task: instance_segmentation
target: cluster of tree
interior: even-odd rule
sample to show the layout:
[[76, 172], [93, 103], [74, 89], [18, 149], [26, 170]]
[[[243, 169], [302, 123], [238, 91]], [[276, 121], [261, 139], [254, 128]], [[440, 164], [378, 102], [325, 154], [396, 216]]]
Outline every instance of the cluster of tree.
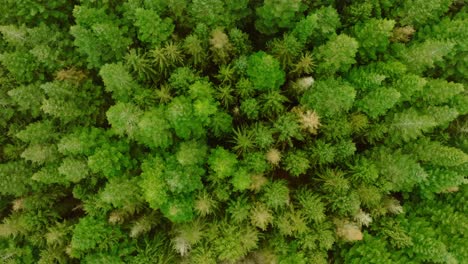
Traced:
[[468, 259], [465, 237], [467, 230], [468, 120], [467, 65], [468, 15], [463, 0], [360, 0], [356, 1], [252, 0], [156, 0], [76, 1], [4, 0], [0, 6], [0, 238], [0, 263], [208, 263], [462, 263]]

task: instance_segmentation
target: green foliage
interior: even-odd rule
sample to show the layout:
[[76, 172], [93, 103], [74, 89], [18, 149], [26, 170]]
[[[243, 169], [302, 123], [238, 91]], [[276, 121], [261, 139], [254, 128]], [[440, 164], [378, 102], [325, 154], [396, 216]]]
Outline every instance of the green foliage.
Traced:
[[424, 88], [420, 93], [423, 100], [428, 104], [434, 105], [438, 105], [446, 103], [456, 95], [463, 92], [464, 88], [462, 84], [455, 83], [451, 82], [448, 82], [444, 80], [437, 79], [435, 80], [428, 80], [427, 84]]
[[105, 13], [105, 9], [88, 8], [84, 6], [75, 6], [73, 13], [77, 24], [70, 27], [70, 32], [73, 36], [75, 38], [74, 43], [82, 54], [86, 56], [88, 64], [88, 68], [97, 68], [107, 63], [120, 59], [124, 56], [127, 47], [131, 44], [131, 40], [125, 36], [124, 28], [120, 26], [114, 18]]
[[265, 91], [266, 90], [277, 90], [285, 81], [285, 74], [281, 69], [278, 61], [270, 55], [264, 52], [258, 52], [248, 57], [248, 63], [247, 74], [254, 87], [259, 90]]
[[139, 108], [134, 105], [130, 103], [120, 103], [120, 102], [115, 105], [109, 108], [109, 109], [106, 113], [107, 118], [109, 122], [113, 127], [113, 129], [117, 135], [122, 136], [126, 133], [130, 138], [134, 138], [137, 132], [139, 120], [143, 112]]
[[146, 160], [142, 163], [141, 168], [142, 169], [141, 180], [139, 184], [142, 189], [144, 198], [149, 204], [151, 208], [156, 209], [160, 208], [162, 204], [166, 203], [168, 198], [167, 189], [167, 184], [162, 177], [163, 177], [164, 163], [163, 159], [159, 157], [154, 157]]
[[357, 24], [352, 28], [353, 35], [359, 43], [359, 53], [361, 57], [373, 60], [377, 59], [377, 54], [385, 52], [390, 42], [389, 39], [392, 34], [392, 31], [396, 21], [390, 20], [385, 20], [371, 19], [361, 23]]
[[158, 46], [169, 38], [174, 30], [174, 26], [172, 20], [168, 18], [161, 19], [161, 18], [156, 11], [137, 8], [135, 11], [135, 25], [138, 29], [138, 37], [142, 42], [151, 44], [153, 46]]
[[454, 44], [448, 41], [431, 40], [427, 40], [427, 41], [413, 45], [405, 49], [405, 51], [402, 50], [398, 52], [399, 57], [401, 58], [402, 62], [406, 64], [411, 72], [419, 74], [425, 70], [429, 68], [433, 68], [436, 62], [441, 62], [446, 55], [454, 48]]
[[356, 96], [356, 92], [353, 87], [346, 83], [339, 80], [331, 79], [327, 79], [322, 81], [317, 81], [312, 88], [305, 92], [301, 99], [301, 104], [316, 111], [319, 116], [326, 118], [348, 111], [352, 106]]
[[421, 165], [417, 163], [416, 159], [410, 155], [404, 154], [399, 150], [395, 150], [389, 153], [389, 149], [383, 148], [374, 150], [371, 154], [371, 156], [375, 161], [375, 165], [378, 171], [379, 177], [376, 181], [377, 186], [384, 190], [391, 191], [404, 191], [408, 192], [417, 184], [424, 182], [427, 178], [427, 174], [421, 166]]
[[280, 30], [287, 29], [291, 28], [298, 19], [301, 12], [305, 11], [305, 6], [301, 0], [286, 1], [282, 0], [265, 0], [261, 6], [256, 9], [256, 14], [258, 18], [256, 19], [255, 24], [256, 29], [262, 33], [270, 35], [276, 33]]
[[466, 263], [468, 135], [467, 59], [467, 15], [462, 0], [399, 0], [311, 1], [293, 0], [233, 1], [211, 0], [83, 0], [79, 1], [5, 0], [0, 5], [0, 213], [0, 262], [10, 263], [304, 263]]
[[102, 66], [99, 72], [103, 80], [105, 87], [106, 91], [111, 92], [114, 99], [120, 101], [124, 102], [128, 102], [133, 94], [138, 88], [138, 84], [134, 81], [132, 77], [122, 64], [107, 64]]
[[367, 94], [360, 100], [356, 103], [358, 109], [365, 113], [372, 118], [375, 118], [382, 115], [386, 113], [387, 110], [391, 108], [399, 101], [400, 97], [400, 93], [396, 89], [390, 88], [381, 88], [370, 92]]
[[113, 142], [109, 142], [97, 148], [93, 155], [88, 157], [88, 165], [92, 172], [97, 173], [101, 173], [107, 177], [113, 177], [122, 175], [126, 169], [130, 169], [132, 166], [132, 161], [128, 155], [128, 143], [121, 141], [117, 143]]
[[14, 195], [19, 196], [25, 194], [29, 190], [30, 186], [29, 180], [32, 175], [31, 169], [27, 167], [25, 163], [20, 161], [14, 162], [4, 163], [0, 165], [0, 173], [1, 179], [0, 192], [4, 195]]
[[164, 109], [160, 107], [161, 108], [154, 108], [144, 112], [138, 120], [137, 129], [135, 136], [137, 141], [151, 148], [167, 148], [172, 144], [173, 140], [172, 132], [170, 130], [170, 125], [165, 116]]
[[306, 173], [306, 172], [310, 167], [309, 161], [307, 157], [307, 153], [303, 151], [297, 151], [295, 152], [289, 153], [284, 160], [284, 166], [287, 171], [293, 176], [297, 177], [302, 174]]
[[245, 0], [238, 1], [234, 2], [229, 2], [217, 0], [193, 0], [188, 7], [188, 12], [190, 15], [190, 20], [193, 25], [197, 23], [201, 23], [206, 25], [210, 27], [220, 26], [229, 28], [233, 27], [236, 23], [240, 23], [241, 20], [251, 13], [251, 10], [247, 8], [249, 2]]
[[104, 219], [100, 219], [94, 218], [88, 216], [81, 219], [75, 227], [73, 231], [73, 236], [71, 240], [71, 246], [72, 254], [77, 257], [84, 254], [94, 251], [106, 251], [110, 250], [114, 247], [116, 243], [120, 242], [124, 237], [121, 231], [109, 225]]
[[304, 138], [301, 132], [300, 126], [295, 115], [291, 113], [287, 113], [287, 114], [280, 116], [276, 122], [274, 128], [277, 131], [278, 135], [278, 141], [283, 142], [287, 142], [290, 146], [293, 145], [292, 139], [301, 140], [305, 139]]
[[412, 146], [413, 153], [421, 160], [437, 166], [448, 167], [463, 165], [464, 163], [468, 162], [468, 155], [461, 150], [453, 147], [443, 146], [440, 142], [436, 141], [433, 142], [425, 140], [421, 140]]
[[417, 138], [421, 136], [424, 132], [428, 131], [437, 126], [437, 122], [433, 115], [428, 115], [420, 114], [417, 110], [413, 108], [409, 108], [403, 112], [397, 113], [393, 116], [389, 129], [389, 133], [391, 133], [391, 137], [396, 141], [402, 141], [406, 142]]
[[211, 169], [215, 174], [216, 177], [221, 178], [225, 178], [231, 176], [235, 173], [237, 162], [238, 164], [237, 158], [235, 154], [231, 153], [223, 148], [219, 147], [213, 150], [212, 150], [210, 155], [208, 159], [208, 163]]
[[[449, 10], [449, 8], [454, 1], [452, 0], [443, 0], [427, 1], [417, 0], [415, 1], [403, 1], [402, 5], [394, 11], [394, 16], [399, 18], [402, 25], [412, 25], [418, 27], [437, 20], [441, 16]], [[414, 8], [417, 6], [419, 8]]]
[[358, 50], [359, 44], [355, 39], [344, 34], [337, 35], [339, 36], [331, 38], [328, 42], [314, 50], [314, 54], [317, 60], [317, 66], [316, 73], [324, 75], [333, 75], [338, 72], [345, 72], [350, 69], [351, 65], [356, 64], [355, 57]]
[[268, 207], [274, 210], [277, 210], [284, 207], [288, 205], [290, 201], [289, 194], [289, 189], [285, 181], [272, 181], [265, 186], [263, 190], [263, 194], [261, 199], [265, 204]]

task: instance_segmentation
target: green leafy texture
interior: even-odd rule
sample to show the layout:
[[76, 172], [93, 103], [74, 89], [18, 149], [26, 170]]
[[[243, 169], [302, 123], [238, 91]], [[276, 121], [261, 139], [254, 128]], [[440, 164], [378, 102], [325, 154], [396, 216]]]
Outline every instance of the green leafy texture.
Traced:
[[232, 141], [235, 145], [233, 148], [239, 155], [250, 151], [251, 150], [255, 147], [254, 136], [254, 131], [250, 129], [244, 128], [239, 128], [234, 131], [234, 137]]
[[303, 151], [296, 151], [288, 154], [283, 161], [285, 169], [293, 176], [297, 177], [303, 174], [305, 174], [310, 167], [310, 163], [307, 156], [307, 153]]
[[6, 1], [2, 4], [1, 11], [4, 15], [1, 20], [1, 24], [6, 24], [13, 23], [34, 25], [43, 22], [56, 24], [60, 22], [65, 23], [66, 26], [69, 26], [67, 19], [72, 8], [66, 0], [59, 0], [44, 2], [29, 0], [21, 0], [19, 1]]
[[101, 93], [101, 89], [95, 86], [89, 81], [82, 83], [75, 83], [68, 81], [56, 81], [43, 84], [41, 87], [47, 97], [42, 102], [41, 110], [45, 113], [54, 117], [61, 119], [65, 124], [80, 118], [84, 120], [86, 116], [94, 117], [100, 106], [101, 100], [98, 99]]
[[416, 1], [361, 0], [351, 1], [259, 1], [183, 0], [75, 1], [76, 7], [63, 0], [4, 0], [0, 10], [0, 80], [0, 262], [11, 263], [319, 263], [464, 263], [468, 256], [465, 239], [467, 227], [467, 128], [468, 98], [465, 91], [467, 67], [467, 15], [463, 1], [438, 0]]
[[267, 207], [264, 203], [256, 203], [252, 208], [250, 212], [250, 218], [251, 224], [255, 226], [264, 231], [268, 228], [268, 226], [272, 223], [274, 218], [272, 210]]
[[421, 92], [417, 95], [424, 100], [426, 104], [434, 105], [438, 105], [449, 102], [454, 96], [463, 92], [464, 88], [462, 84], [450, 82], [444, 80], [437, 79], [433, 80], [428, 80], [427, 84]]
[[54, 124], [49, 120], [44, 120], [40, 122], [31, 123], [24, 129], [18, 132], [15, 136], [24, 142], [32, 144], [49, 142], [54, 140], [56, 137]]
[[[173, 141], [173, 136], [171, 131], [169, 122], [166, 120], [165, 116], [164, 109], [160, 107], [156, 108], [153, 108], [148, 111], [145, 111], [138, 119], [136, 124], [131, 124], [132, 128], [130, 129], [135, 129], [135, 139], [142, 144], [151, 148], [161, 148], [165, 149], [171, 145]], [[135, 128], [132, 126], [134, 125], [138, 126]], [[128, 118], [127, 122], [131, 120]], [[130, 125], [128, 122], [126, 125]]]
[[136, 75], [138, 79], [142, 80], [155, 79], [156, 71], [152, 67], [150, 59], [148, 57], [147, 53], [143, 53], [138, 49], [131, 49], [125, 56], [125, 60], [127, 68], [129, 69], [132, 74]]
[[16, 161], [12, 162], [4, 163], [0, 164], [0, 175], [1, 179], [0, 184], [0, 193], [4, 195], [11, 195], [20, 196], [24, 194], [29, 191], [30, 185], [30, 178], [33, 173], [28, 165], [20, 161]]
[[403, 25], [412, 25], [418, 27], [432, 22], [438, 19], [447, 12], [454, 1], [452, 0], [444, 0], [424, 1], [420, 0], [412, 1], [405, 0], [402, 4], [397, 7], [393, 12], [394, 16], [400, 18], [399, 22]]
[[249, 225], [241, 225], [237, 226], [224, 222], [222, 222], [215, 227], [221, 236], [213, 242], [213, 249], [217, 252], [217, 256], [219, 260], [238, 260], [247, 255], [247, 253], [258, 247], [259, 237], [259, 233], [256, 229]]
[[375, 118], [384, 114], [390, 109], [399, 101], [400, 97], [400, 93], [396, 89], [390, 88], [380, 88], [366, 94], [363, 98], [357, 101], [356, 104], [357, 108], [368, 115], [370, 118]]
[[85, 178], [89, 175], [89, 169], [85, 160], [83, 160], [69, 157], [64, 159], [63, 160], [59, 168], [58, 167], [58, 172], [62, 175], [69, 181], [75, 183], [80, 181]]
[[281, 70], [280, 63], [272, 56], [264, 52], [258, 52], [249, 56], [248, 61], [247, 75], [255, 88], [262, 91], [275, 90], [279, 89], [281, 85], [285, 82], [285, 73]]
[[369, 20], [372, 16], [381, 17], [382, 12], [394, 4], [390, 1], [378, 1], [360, 0], [358, 1], [354, 1], [348, 5], [343, 8], [343, 13], [347, 15], [343, 16], [346, 20], [347, 24], [354, 24], [360, 21], [364, 21]]
[[111, 179], [102, 190], [99, 194], [99, 199], [106, 203], [110, 204], [114, 207], [118, 208], [121, 207], [132, 206], [140, 201], [139, 189], [136, 183], [136, 179]]
[[252, 182], [251, 177], [251, 176], [245, 168], [239, 168], [234, 174], [231, 180], [231, 182], [235, 189], [239, 191], [243, 191], [249, 188]]
[[201, 178], [205, 173], [205, 169], [195, 166], [180, 166], [174, 159], [170, 159], [166, 161], [166, 167], [163, 176], [167, 184], [168, 189], [173, 193], [190, 193], [198, 189], [201, 189], [202, 185]]
[[413, 108], [410, 108], [402, 112], [394, 114], [390, 124], [389, 132], [392, 140], [397, 142], [401, 141], [406, 142], [417, 138], [423, 135], [423, 132], [429, 131], [438, 125], [436, 120], [433, 115], [425, 115], [419, 114], [417, 110]]
[[139, 87], [137, 83], [133, 79], [129, 72], [125, 68], [122, 64], [107, 64], [101, 67], [99, 73], [102, 78], [105, 85], [106, 91], [111, 92], [114, 99], [123, 102], [128, 102]]
[[178, 162], [182, 165], [186, 166], [187, 165], [191, 165], [202, 164], [206, 158], [207, 156], [207, 149], [206, 145], [201, 142], [191, 141], [187, 142], [183, 142], [179, 144], [178, 150], [176, 153], [176, 158]]
[[210, 121], [209, 127], [211, 131], [215, 137], [220, 137], [226, 134], [231, 131], [233, 130], [232, 124], [233, 118], [228, 114], [224, 112], [219, 111], [214, 114]]
[[442, 145], [440, 142], [436, 141], [423, 140], [417, 141], [417, 144], [412, 144], [408, 146], [409, 150], [420, 160], [431, 164], [437, 166], [449, 167], [458, 166], [462, 165], [468, 162], [468, 155], [461, 150], [456, 148]]
[[164, 46], [157, 47], [153, 49], [149, 52], [153, 64], [159, 73], [163, 75], [162, 77], [167, 75], [173, 68], [182, 64], [183, 60], [183, 56], [182, 51], [177, 43], [170, 42], [166, 42]]
[[452, 17], [445, 16], [439, 21], [429, 27], [427, 26], [420, 29], [420, 34], [417, 36], [423, 40], [430, 39], [445, 40], [449, 40], [456, 45], [449, 54], [445, 57], [445, 61], [438, 64], [443, 67], [444, 71], [439, 78], [448, 78], [456, 81], [461, 82], [466, 74], [467, 64], [468, 64], [464, 59], [463, 53], [466, 52], [467, 48], [465, 40], [468, 34], [468, 31], [464, 25], [467, 20], [466, 16], [461, 15], [457, 15]]
[[289, 101], [287, 97], [283, 95], [282, 95], [280, 91], [270, 91], [270, 92], [262, 94], [259, 99], [262, 105], [261, 110], [263, 111], [261, 111], [264, 116], [270, 117], [275, 116], [285, 111], [285, 106], [284, 104]]
[[255, 130], [255, 143], [256, 141], [258, 147], [262, 149], [266, 149], [270, 147], [274, 142], [273, 134], [274, 132], [272, 128], [267, 125], [263, 124], [256, 123]]
[[125, 31], [113, 18], [106, 14], [104, 9], [99, 9], [89, 8], [82, 6], [75, 6], [73, 12], [77, 25], [75, 25], [70, 28], [70, 32], [75, 39], [74, 42], [80, 52], [86, 56], [89, 68], [98, 68], [106, 63], [121, 59], [124, 55], [127, 48], [131, 43], [131, 40], [125, 36]]
[[184, 51], [186, 54], [191, 56], [191, 62], [195, 65], [202, 65], [205, 63], [204, 59], [207, 55], [207, 49], [203, 46], [205, 46], [203, 42], [195, 35], [190, 35], [185, 38], [182, 46]]
[[32, 180], [46, 184], [58, 184], [67, 185], [68, 183], [64, 177], [59, 173], [58, 168], [56, 164], [52, 164], [41, 167], [41, 169], [34, 173], [31, 178]]
[[338, 72], [345, 72], [350, 69], [352, 65], [356, 63], [355, 56], [358, 50], [359, 44], [355, 39], [344, 34], [337, 35], [338, 36], [331, 38], [328, 42], [321, 46], [315, 49], [313, 54], [317, 61], [316, 73], [322, 75], [333, 75]]
[[303, 47], [302, 43], [300, 43], [297, 38], [291, 35], [285, 34], [281, 40], [275, 38], [272, 42], [268, 43], [269, 49], [271, 50], [271, 54], [277, 59], [278, 59], [284, 70], [293, 63], [300, 54]]
[[235, 2], [229, 2], [217, 0], [193, 0], [188, 7], [188, 12], [190, 16], [189, 20], [193, 25], [196, 23], [201, 23], [211, 27], [219, 26], [224, 27], [230, 28], [237, 24], [241, 22], [244, 17], [248, 15], [251, 11], [247, 8], [249, 1], [245, 0]]
[[301, 104], [308, 108], [316, 111], [320, 117], [328, 118], [347, 111], [352, 107], [354, 100], [356, 96], [356, 92], [353, 87], [346, 83], [335, 79], [328, 79], [321, 81], [317, 81], [312, 88], [306, 91], [300, 100]]
[[83, 254], [88, 254], [95, 250], [102, 250], [104, 251], [112, 249], [116, 244], [123, 240], [124, 236], [120, 230], [107, 224], [104, 219], [95, 218], [87, 216], [81, 219], [75, 227], [73, 231], [73, 235], [71, 241], [71, 246], [72, 254], [77, 257]]
[[176, 223], [186, 222], [192, 220], [194, 216], [193, 207], [193, 197], [186, 195], [178, 195], [180, 196], [171, 197], [171, 199], [167, 202], [161, 206], [161, 211], [164, 215], [166, 217], [173, 222]]
[[168, 188], [166, 183], [163, 177], [163, 172], [165, 167], [163, 158], [157, 157], [148, 158], [144, 161], [141, 166], [142, 171], [141, 176], [141, 180], [138, 185], [142, 188], [143, 196], [149, 204], [151, 208], [155, 209], [159, 209], [162, 205], [166, 203], [169, 198], [168, 193]]
[[[348, 75], [347, 80], [353, 84], [358, 89], [364, 91], [371, 91], [376, 89], [382, 86], [384, 82], [389, 77], [388, 75], [375, 70], [368, 66], [362, 67], [356, 67], [352, 69]], [[406, 66], [402, 65], [400, 66], [404, 68]]]
[[233, 48], [236, 55], [246, 55], [252, 51], [252, 47], [251, 43], [249, 39], [249, 35], [246, 33], [237, 28], [234, 28], [229, 31], [229, 38]]
[[18, 82], [23, 83], [32, 81], [32, 78], [40, 80], [45, 80], [48, 72], [56, 70], [65, 66], [64, 52], [70, 48], [71, 44], [70, 37], [60, 31], [54, 26], [50, 27], [44, 24], [34, 27], [28, 28], [23, 25], [20, 28], [12, 24], [10, 25], [0, 26], [0, 31], [3, 35], [5, 40], [5, 48], [0, 54], [0, 60], [5, 67], [15, 78]]
[[88, 165], [92, 172], [97, 173], [102, 173], [106, 177], [110, 178], [112, 177], [121, 176], [125, 171], [133, 166], [133, 163], [128, 154], [128, 144], [123, 141], [115, 142], [111, 144], [105, 144], [98, 148], [96, 150], [93, 155], [88, 157]]
[[245, 196], [240, 196], [235, 199], [230, 201], [227, 207], [226, 212], [229, 213], [230, 219], [231, 219], [233, 223], [240, 223], [247, 219], [248, 219], [250, 213], [251, 205], [250, 203]]
[[243, 101], [242, 102], [240, 106], [241, 113], [242, 111], [246, 116], [247, 118], [252, 119], [257, 119], [259, 115], [260, 106], [258, 102], [255, 98], [250, 98]]
[[423, 42], [412, 45], [410, 47], [403, 49], [399, 49], [397, 52], [399, 58], [401, 58], [402, 62], [405, 63], [409, 70], [413, 73], [419, 74], [426, 70], [434, 67], [436, 62], [441, 62], [443, 59], [443, 57], [450, 53], [454, 46], [454, 44], [448, 41], [432, 40], [430, 39]]
[[320, 197], [309, 190], [305, 188], [302, 188], [297, 191], [294, 199], [297, 203], [300, 209], [304, 214], [305, 218], [310, 222], [321, 222], [325, 220], [325, 204], [322, 202]]
[[166, 18], [162, 19], [157, 12], [153, 10], [149, 10], [141, 8], [137, 8], [135, 11], [135, 17], [136, 19], [134, 23], [138, 30], [138, 37], [142, 42], [151, 44], [153, 46], [157, 46], [166, 41], [170, 37], [174, 30], [174, 26], [173, 22], [170, 18]]
[[372, 236], [365, 232], [364, 237], [364, 241], [356, 244], [348, 251], [342, 251], [347, 253], [341, 256], [346, 263], [370, 263], [375, 264], [379, 263], [386, 264], [390, 264], [395, 263], [392, 259], [391, 253], [389, 252], [387, 244], [385, 241], [378, 238]]
[[238, 161], [236, 155], [221, 147], [217, 147], [217, 148], [212, 150], [210, 155], [208, 158], [208, 164], [210, 168], [214, 173], [216, 177], [222, 179], [234, 175], [237, 168]]
[[41, 165], [48, 162], [52, 162], [58, 159], [58, 155], [56, 146], [52, 144], [32, 144], [34, 145], [29, 145], [21, 154], [22, 158], [35, 164]]
[[13, 52], [9, 53], [4, 53], [0, 54], [0, 61], [2, 65], [6, 68], [14, 75], [17, 80], [21, 82], [26, 83], [33, 81], [37, 77], [35, 73], [38, 67], [37, 63], [33, 55], [28, 53], [22, 52]]
[[412, 155], [402, 154], [400, 150], [389, 151], [391, 150], [383, 147], [372, 152], [372, 157], [375, 161], [375, 164], [379, 173], [379, 177], [376, 182], [380, 189], [387, 191], [404, 191], [409, 192], [416, 185], [425, 181], [428, 175]]
[[311, 157], [311, 163], [315, 165], [316, 164], [321, 165], [333, 163], [335, 159], [336, 152], [336, 148], [332, 145], [321, 139], [318, 140], [313, 143], [313, 146], [310, 147]]
[[377, 19], [371, 19], [361, 23], [356, 24], [352, 29], [353, 35], [359, 43], [359, 54], [361, 58], [365, 58], [373, 60], [377, 60], [377, 54], [385, 52], [387, 48], [390, 43], [389, 39], [392, 34], [392, 31], [396, 21], [391, 20]]
[[270, 35], [274, 34], [283, 29], [287, 29], [292, 27], [296, 21], [300, 18], [300, 13], [307, 9], [301, 0], [286, 1], [284, 0], [264, 0], [262, 5], [256, 9], [257, 18], [255, 22], [255, 26], [257, 30], [264, 34]]
[[68, 155], [88, 155], [92, 154], [95, 148], [100, 144], [107, 141], [107, 138], [103, 129], [92, 127], [77, 127], [76, 129], [68, 134], [63, 135], [63, 136], [57, 144], [58, 150], [61, 154]]
[[185, 97], [181, 96], [173, 99], [171, 103], [167, 107], [166, 112], [166, 119], [169, 121], [177, 136], [183, 139], [195, 138], [199, 138], [205, 134], [206, 132], [203, 127], [202, 124], [198, 118], [194, 116], [194, 111], [193, 106], [189, 99]]
[[375, 163], [373, 163], [370, 159], [363, 157], [358, 157], [360, 158], [356, 159], [354, 164], [350, 166], [351, 172], [351, 176], [354, 181], [358, 181], [366, 183], [373, 183], [379, 176], [379, 172]]
[[423, 90], [427, 83], [427, 80], [423, 78], [413, 74], [407, 74], [398, 79], [393, 83], [392, 88], [396, 89], [400, 94], [400, 101], [410, 101], [415, 94]]
[[118, 103], [110, 107], [106, 114], [108, 120], [116, 134], [120, 136], [127, 135], [133, 139], [137, 133], [138, 129], [138, 125], [141, 117], [143, 113], [141, 109], [130, 103]]
[[280, 116], [275, 123], [274, 128], [278, 133], [278, 141], [288, 143], [291, 147], [293, 144], [293, 140], [303, 140], [304, 138], [302, 134], [301, 128], [296, 117], [293, 113], [287, 113], [287, 114]]
[[255, 151], [257, 152], [252, 152], [244, 155], [243, 157], [244, 157], [242, 161], [243, 166], [244, 166], [249, 169], [252, 173], [261, 174], [265, 172], [269, 169], [266, 158], [263, 152]]
[[38, 88], [35, 84], [29, 84], [31, 85], [21, 86], [17, 87], [8, 91], [7, 93], [16, 105], [19, 112], [26, 112], [30, 113], [32, 117], [36, 117], [42, 112], [41, 107], [43, 101], [44, 95], [42, 90]]
[[290, 198], [289, 193], [290, 191], [287, 185], [287, 182], [282, 180], [278, 181], [272, 181], [265, 185], [263, 189], [263, 193], [261, 197], [261, 201], [263, 201], [267, 207], [273, 210], [277, 210], [286, 207], [290, 202]]
[[466, 185], [467, 181], [465, 176], [456, 171], [443, 168], [435, 168], [427, 171], [428, 175], [427, 180], [421, 187], [422, 194], [426, 197], [432, 199], [435, 193], [445, 193], [451, 190], [457, 190], [461, 186]]
[[322, 7], [315, 12], [317, 16], [318, 26], [314, 33], [313, 33], [311, 37], [312, 41], [316, 44], [323, 44], [327, 40], [331, 38], [336, 35], [337, 29], [341, 27], [340, 16], [336, 9], [329, 5], [325, 7]]
[[318, 27], [318, 15], [316, 14], [311, 14], [296, 23], [292, 31], [293, 36], [297, 39], [300, 43], [305, 44], [311, 39], [311, 37]]

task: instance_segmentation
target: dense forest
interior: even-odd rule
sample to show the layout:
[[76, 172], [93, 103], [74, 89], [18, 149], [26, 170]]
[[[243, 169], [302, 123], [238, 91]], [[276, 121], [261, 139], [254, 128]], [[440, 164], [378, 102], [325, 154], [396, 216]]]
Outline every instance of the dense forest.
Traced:
[[298, 264], [359, 263], [366, 264], [465, 263], [468, 259], [468, 180], [468, 16], [466, 0], [49, 0], [0, 0], [0, 263], [192, 264]]

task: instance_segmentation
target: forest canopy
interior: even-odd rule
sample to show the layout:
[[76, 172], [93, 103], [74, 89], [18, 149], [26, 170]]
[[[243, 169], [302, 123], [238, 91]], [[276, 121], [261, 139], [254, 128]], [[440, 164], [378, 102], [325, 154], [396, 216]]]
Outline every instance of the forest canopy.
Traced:
[[139, 263], [177, 263], [212, 264], [219, 263], [296, 264], [359, 263], [366, 264], [466, 263], [468, 256], [466, 237], [468, 230], [468, 89], [468, 10], [464, 0], [315, 0], [102, 0], [3, 0], [0, 4], [0, 192], [0, 263]]

